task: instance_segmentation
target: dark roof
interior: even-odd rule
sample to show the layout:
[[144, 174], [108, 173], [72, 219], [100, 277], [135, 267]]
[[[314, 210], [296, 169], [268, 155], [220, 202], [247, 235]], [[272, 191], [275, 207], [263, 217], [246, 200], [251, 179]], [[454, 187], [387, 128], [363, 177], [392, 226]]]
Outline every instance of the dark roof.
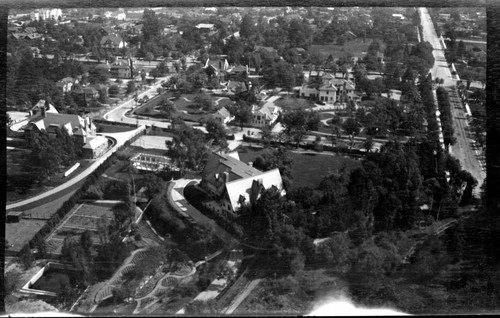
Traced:
[[111, 43], [115, 45], [119, 45], [122, 41], [122, 39], [120, 36], [112, 35], [106, 35], [108, 36], [103, 36], [100, 42], [101, 45], [103, 45], [107, 43]]
[[207, 164], [204, 170], [204, 175], [208, 177], [207, 179], [211, 179], [220, 174], [227, 172], [229, 173], [229, 178], [226, 182], [237, 180], [239, 179], [257, 175], [262, 174], [262, 172], [231, 156], [227, 154], [221, 154], [211, 153], [208, 159]]

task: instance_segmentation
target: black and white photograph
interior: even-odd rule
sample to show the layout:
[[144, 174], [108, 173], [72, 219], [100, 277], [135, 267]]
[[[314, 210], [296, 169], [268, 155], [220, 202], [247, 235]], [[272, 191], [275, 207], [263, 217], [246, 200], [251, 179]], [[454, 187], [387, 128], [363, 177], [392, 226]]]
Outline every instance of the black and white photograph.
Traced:
[[[5, 209], [3, 308], [5, 316], [191, 316], [250, 315], [323, 316], [500, 314], [500, 205], [494, 194], [500, 175], [488, 177], [493, 184], [486, 186], [486, 170], [499, 171], [500, 139], [489, 111], [500, 88], [491, 78], [500, 68], [490, 63], [491, 35], [491, 14], [483, 1], [456, 6], [364, 5], [256, 5], [240, 2], [230, 5], [156, 6], [128, 2], [123, 6], [66, 5], [56, 0], [53, 5], [9, 6], [5, 14], [3, 41], [5, 93], [4, 191]], [[496, 165], [488, 160], [487, 150], [494, 154]]]

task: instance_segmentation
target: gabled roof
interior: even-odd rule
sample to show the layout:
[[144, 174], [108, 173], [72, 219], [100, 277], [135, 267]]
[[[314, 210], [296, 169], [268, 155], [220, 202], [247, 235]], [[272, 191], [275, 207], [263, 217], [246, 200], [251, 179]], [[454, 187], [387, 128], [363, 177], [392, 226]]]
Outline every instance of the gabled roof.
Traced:
[[120, 36], [112, 35], [106, 35], [108, 36], [103, 36], [100, 42], [101, 45], [103, 45], [107, 43], [111, 43], [115, 45], [119, 45], [122, 41], [122, 39]]
[[90, 149], [95, 149], [104, 144], [107, 144], [108, 142], [107, 138], [103, 136], [96, 136], [88, 141], [83, 147], [83, 148]]
[[231, 116], [231, 115], [228, 110], [224, 107], [223, 107], [217, 111], [216, 114], [217, 114], [223, 117], [223, 118], [227, 118]]
[[215, 25], [213, 24], [203, 23], [199, 23], [199, 24], [195, 26], [198, 29], [210, 29], [214, 28]]
[[228, 180], [225, 181], [228, 182], [261, 174], [262, 172], [250, 166], [245, 163], [234, 157], [234, 155], [224, 154], [211, 153], [208, 158], [206, 166], [203, 173], [206, 179], [213, 179], [226, 172], [228, 173]]
[[[45, 100], [43, 99], [41, 99], [38, 103], [31, 108], [31, 110], [37, 109], [38, 110], [42, 108], [42, 107], [45, 108]], [[58, 114], [58, 112], [54, 105], [53, 105], [49, 103], [49, 110], [46, 110], [47, 113], [53, 113]]]
[[[226, 183], [226, 189], [231, 206], [233, 211], [240, 207], [240, 203], [244, 198], [244, 202], [250, 202], [253, 195], [256, 199], [262, 188], [267, 189], [271, 188], [272, 186], [276, 186], [279, 191], [284, 191], [281, 175], [278, 168], [265, 172], [261, 172], [260, 174], [240, 179]], [[255, 191], [259, 191], [259, 193], [255, 193]]]
[[32, 126], [36, 126], [40, 130], [46, 130], [50, 127], [56, 127], [61, 128], [65, 127], [70, 130], [72, 134], [77, 135], [87, 136], [85, 128], [85, 120], [81, 117], [77, 115], [65, 114], [57, 114], [46, 112], [45, 117], [38, 117], [30, 122], [28, 125]]

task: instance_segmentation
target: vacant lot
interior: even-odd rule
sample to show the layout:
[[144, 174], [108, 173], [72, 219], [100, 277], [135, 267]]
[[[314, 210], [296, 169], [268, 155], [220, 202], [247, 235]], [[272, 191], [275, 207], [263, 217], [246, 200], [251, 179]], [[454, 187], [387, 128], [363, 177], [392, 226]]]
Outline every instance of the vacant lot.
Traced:
[[381, 46], [381, 51], [383, 52], [385, 48], [383, 41], [381, 40], [366, 39], [364, 43], [362, 39], [357, 39], [346, 42], [344, 45], [329, 44], [327, 45], [311, 45], [311, 51], [316, 51], [322, 54], [327, 56], [331, 55], [336, 58], [349, 55], [360, 58], [367, 52], [368, 47], [372, 41], [378, 41]]
[[[292, 167], [292, 188], [305, 187], [317, 188], [323, 177], [325, 177], [328, 173], [337, 171], [340, 169], [344, 168], [348, 171], [361, 166], [361, 161], [340, 155], [315, 153], [311, 152], [306, 154], [302, 153], [296, 153], [291, 151], [290, 155], [293, 160]], [[268, 151], [267, 149], [258, 150], [254, 150], [248, 147], [238, 149], [240, 160], [244, 162], [252, 162], [260, 155]]]

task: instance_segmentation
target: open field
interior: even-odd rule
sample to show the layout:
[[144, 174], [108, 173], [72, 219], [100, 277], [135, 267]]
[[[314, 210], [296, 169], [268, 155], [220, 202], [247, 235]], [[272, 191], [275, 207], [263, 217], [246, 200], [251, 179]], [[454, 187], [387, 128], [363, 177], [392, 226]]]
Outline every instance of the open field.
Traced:
[[[293, 160], [291, 170], [292, 172], [292, 188], [307, 187], [316, 188], [324, 177], [330, 172], [335, 172], [344, 167], [348, 170], [350, 170], [361, 166], [361, 161], [340, 155], [330, 155], [318, 153], [311, 153], [306, 154], [290, 152], [290, 155]], [[266, 152], [268, 150], [256, 150], [246, 147], [244, 148], [238, 148], [239, 158], [244, 162], [252, 162], [260, 155]]]
[[331, 172], [335, 172], [344, 167], [348, 171], [361, 166], [361, 161], [340, 155], [336, 156], [320, 154], [304, 154], [292, 153], [291, 157], [293, 158], [292, 171], [292, 188], [305, 187], [316, 188], [319, 184], [322, 178]]
[[105, 216], [109, 223], [113, 218], [112, 205], [106, 206], [88, 203], [78, 205], [62, 220], [60, 224], [49, 236], [46, 240], [48, 251], [50, 253], [57, 254], [61, 253], [62, 244], [66, 236], [79, 234], [86, 230], [90, 230], [92, 234], [92, 240], [95, 244], [99, 244], [99, 240], [97, 232], [97, 221], [103, 216]]
[[14, 252], [19, 252], [26, 243], [44, 226], [47, 221], [45, 220], [23, 219], [17, 223], [6, 223], [5, 228], [6, 250]]

